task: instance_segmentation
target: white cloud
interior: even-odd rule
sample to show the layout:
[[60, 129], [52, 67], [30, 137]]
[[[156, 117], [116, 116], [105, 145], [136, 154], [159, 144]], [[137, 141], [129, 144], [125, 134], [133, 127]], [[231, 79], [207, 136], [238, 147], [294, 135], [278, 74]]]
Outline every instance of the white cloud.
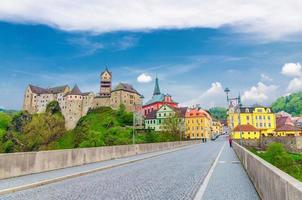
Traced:
[[273, 79], [267, 75], [265, 74], [261, 74], [261, 81], [266, 82], [266, 81], [269, 82], [273, 81]]
[[281, 0], [270, 1], [256, 0], [251, 1], [239, 0], [206, 0], [202, 1], [194, 0], [168, 0], [164, 1], [156, 0], [146, 0], [142, 1], [132, 0], [123, 1], [119, 0], [112, 1], [108, 0], [54, 0], [45, 2], [40, 0], [0, 0], [0, 20], [12, 22], [39, 24], [44, 24], [67, 31], [90, 31], [96, 33], [125, 30], [143, 30], [165, 28], [181, 28], [200, 27], [215, 28], [225, 26], [230, 26], [238, 31], [251, 33], [258, 33], [268, 38], [275, 39], [285, 36], [300, 33], [302, 30], [302, 17], [301, 12], [302, 6], [302, 2], [297, 0], [289, 0], [285, 1]]
[[226, 97], [221, 83], [219, 82], [216, 82], [212, 83], [210, 88], [206, 90], [206, 91], [196, 98], [194, 98], [191, 100], [183, 103], [180, 105], [186, 106], [190, 106], [198, 104], [202, 107], [206, 108], [210, 108], [216, 106], [225, 106], [226, 102]]
[[293, 92], [302, 91], [302, 78], [295, 78], [291, 80], [288, 86], [287, 91], [289, 92]]
[[287, 88], [287, 92], [292, 93], [290, 92], [294, 92], [301, 91], [302, 89], [302, 67], [300, 63], [287, 63], [283, 65], [281, 73], [284, 75], [291, 77], [293, 77], [293, 78], [289, 83]]
[[141, 83], [147, 83], [152, 81], [152, 77], [150, 75], [144, 73], [140, 74], [137, 78], [137, 81]]
[[276, 92], [278, 88], [278, 86], [274, 85], [267, 85], [261, 82], [258, 82], [256, 86], [253, 86], [248, 90], [243, 93], [242, 100], [245, 104], [251, 104], [260, 103], [267, 104], [274, 100], [276, 96]]
[[281, 73], [284, 75], [294, 77], [301, 76], [302, 74], [302, 68], [300, 64], [301, 63], [287, 63], [283, 65]]
[[131, 36], [125, 36], [119, 41], [118, 41], [116, 45], [117, 45], [118, 50], [125, 50], [130, 48], [136, 45], [138, 41], [138, 38]]
[[215, 96], [217, 95], [224, 94], [224, 91], [222, 86], [220, 82], [215, 82], [213, 83], [212, 83], [210, 88], [203, 94], [206, 96]]
[[95, 42], [85, 37], [75, 37], [73, 38], [69, 38], [68, 40], [69, 44], [80, 47], [81, 48], [83, 52], [83, 56], [95, 54], [94, 53], [105, 46], [99, 42]]

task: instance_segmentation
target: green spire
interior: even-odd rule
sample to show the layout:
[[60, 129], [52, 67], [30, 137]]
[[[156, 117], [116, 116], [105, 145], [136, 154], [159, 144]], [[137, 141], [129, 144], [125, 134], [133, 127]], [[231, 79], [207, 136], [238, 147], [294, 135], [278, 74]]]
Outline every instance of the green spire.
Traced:
[[155, 81], [155, 86], [153, 95], [160, 95], [161, 94], [160, 90], [157, 75]]

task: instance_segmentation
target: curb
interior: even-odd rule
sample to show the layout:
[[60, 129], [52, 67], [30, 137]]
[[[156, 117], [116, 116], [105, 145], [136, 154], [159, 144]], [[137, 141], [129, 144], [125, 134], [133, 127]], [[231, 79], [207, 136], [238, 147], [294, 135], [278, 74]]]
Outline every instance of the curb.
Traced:
[[122, 163], [114, 164], [97, 168], [94, 169], [81, 172], [63, 176], [46, 180], [40, 181], [33, 183], [19, 186], [0, 190], [0, 195], [3, 195], [13, 193], [19, 191], [30, 189], [49, 184], [54, 183], [68, 179], [69, 179], [86, 175], [96, 172], [102, 171], [108, 169], [125, 165], [144, 160], [151, 158], [157, 157], [162, 155], [181, 150], [185, 149], [190, 148], [199, 144], [200, 143], [191, 145], [187, 146], [184, 146], [174, 149], [167, 150], [167, 151], [146, 157], [123, 162]]

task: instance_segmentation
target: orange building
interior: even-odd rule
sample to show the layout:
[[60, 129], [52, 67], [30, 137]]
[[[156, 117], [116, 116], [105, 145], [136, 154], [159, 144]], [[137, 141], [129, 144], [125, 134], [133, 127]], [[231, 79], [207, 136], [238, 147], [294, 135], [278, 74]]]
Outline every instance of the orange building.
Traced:
[[211, 138], [211, 133], [212, 119], [210, 115], [210, 114], [203, 110], [198, 108], [193, 108], [195, 109], [188, 109], [185, 116], [185, 126], [186, 126], [185, 130], [186, 130], [185, 134], [187, 138], [192, 139], [200, 139], [204, 141], [206, 141]]

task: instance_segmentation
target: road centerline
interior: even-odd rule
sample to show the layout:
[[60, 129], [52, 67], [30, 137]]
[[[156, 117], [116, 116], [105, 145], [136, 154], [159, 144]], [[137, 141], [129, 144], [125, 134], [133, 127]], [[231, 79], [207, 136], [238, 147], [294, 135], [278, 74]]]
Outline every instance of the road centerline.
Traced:
[[202, 200], [202, 198], [205, 192], [208, 185], [210, 179], [218, 162], [222, 152], [224, 148], [226, 143], [224, 143], [219, 152], [214, 162], [213, 163], [213, 164], [210, 169], [203, 182], [196, 194], [194, 198], [194, 200]]

